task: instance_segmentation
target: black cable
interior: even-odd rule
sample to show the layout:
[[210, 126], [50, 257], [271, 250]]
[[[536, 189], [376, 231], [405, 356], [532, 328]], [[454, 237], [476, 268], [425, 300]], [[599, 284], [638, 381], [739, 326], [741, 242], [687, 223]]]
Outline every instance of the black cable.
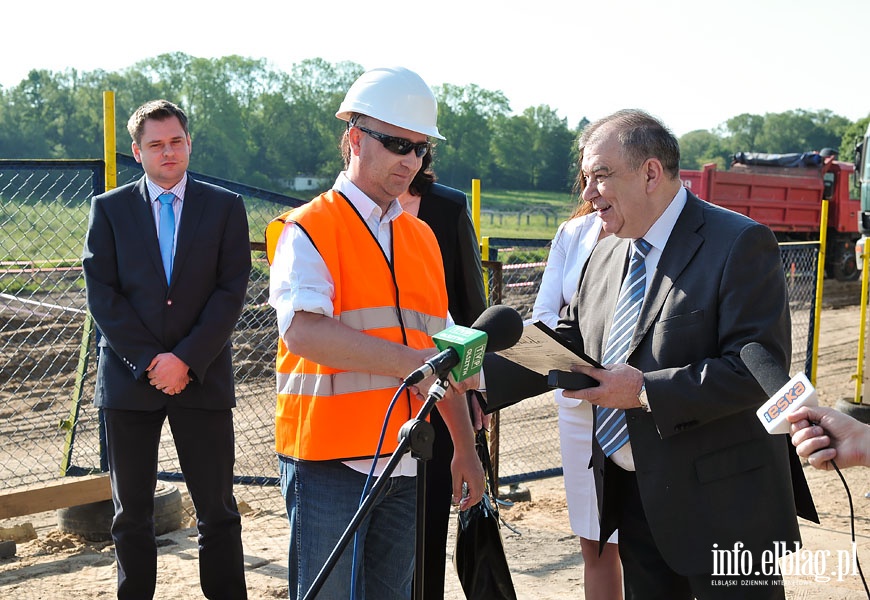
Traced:
[[847, 494], [850, 510], [850, 521], [852, 548], [855, 553], [855, 563], [867, 596], [870, 600], [870, 590], [864, 577], [857, 552], [857, 546], [855, 532], [855, 518], [852, 497], [846, 481], [840, 470], [833, 459], [830, 462], [843, 484]]

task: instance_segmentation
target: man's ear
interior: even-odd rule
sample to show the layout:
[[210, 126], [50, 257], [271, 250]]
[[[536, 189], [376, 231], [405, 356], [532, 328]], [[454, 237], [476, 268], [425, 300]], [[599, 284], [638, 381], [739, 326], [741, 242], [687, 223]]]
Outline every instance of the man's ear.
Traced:
[[134, 140], [131, 144], [131, 150], [134, 157], [137, 163], [141, 163], [141, 153], [138, 145]]
[[648, 158], [642, 167], [643, 173], [646, 178], [646, 189], [647, 193], [652, 193], [662, 182], [664, 178], [664, 169], [662, 164], [658, 158]]
[[362, 132], [356, 127], [350, 127], [347, 132], [349, 145], [352, 155], [359, 155]]

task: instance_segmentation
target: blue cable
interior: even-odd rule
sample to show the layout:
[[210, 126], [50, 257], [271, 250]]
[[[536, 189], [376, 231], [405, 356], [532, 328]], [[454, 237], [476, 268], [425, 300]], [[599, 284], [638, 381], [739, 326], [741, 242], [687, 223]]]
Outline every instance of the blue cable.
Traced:
[[[391, 413], [400, 395], [407, 388], [407, 384], [404, 380], [392, 398], [387, 410], [383, 423], [373, 461], [360, 497], [359, 505], [361, 506], [369, 490], [374, 473], [376, 469]], [[351, 593], [350, 600], [355, 600], [356, 596], [358, 564], [358, 540], [359, 534], [358, 529], [354, 534], [351, 577]]]

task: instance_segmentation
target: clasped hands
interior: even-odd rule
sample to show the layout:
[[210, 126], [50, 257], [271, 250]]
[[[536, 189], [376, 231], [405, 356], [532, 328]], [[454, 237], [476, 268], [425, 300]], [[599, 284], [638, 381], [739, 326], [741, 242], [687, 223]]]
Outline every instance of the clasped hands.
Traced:
[[146, 370], [150, 384], [167, 395], [175, 395], [181, 393], [191, 381], [188, 365], [171, 352], [157, 354], [152, 360]]

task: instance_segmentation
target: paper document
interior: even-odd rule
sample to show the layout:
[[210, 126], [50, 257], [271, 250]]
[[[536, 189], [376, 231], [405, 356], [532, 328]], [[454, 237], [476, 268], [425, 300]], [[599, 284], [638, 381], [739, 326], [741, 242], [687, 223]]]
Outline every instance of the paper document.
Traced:
[[545, 376], [552, 370], [570, 371], [572, 366], [589, 366], [601, 368], [599, 363], [582, 353], [573, 349], [554, 331], [540, 321], [533, 321], [524, 327], [523, 334], [519, 341], [509, 349], [497, 352], [499, 355]]

